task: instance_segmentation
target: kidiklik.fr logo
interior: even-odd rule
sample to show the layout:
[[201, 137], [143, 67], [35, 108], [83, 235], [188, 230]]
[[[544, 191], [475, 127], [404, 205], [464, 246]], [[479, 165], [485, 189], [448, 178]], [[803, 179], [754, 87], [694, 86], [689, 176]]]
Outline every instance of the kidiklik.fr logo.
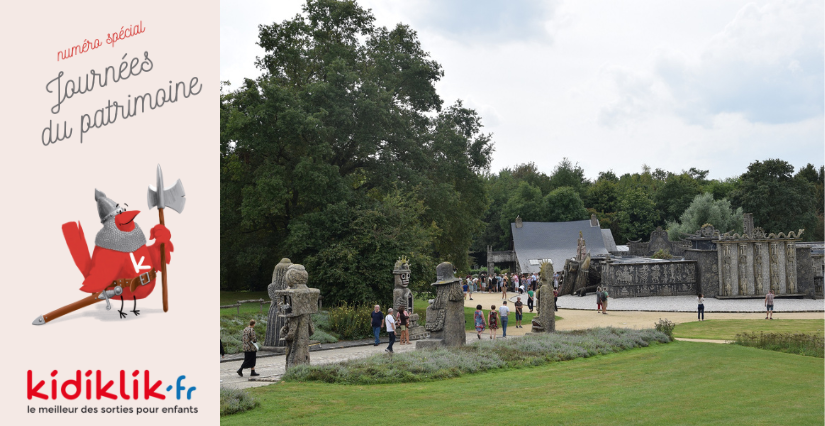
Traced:
[[[70, 400], [75, 400], [83, 395], [87, 400], [107, 398], [113, 400], [138, 400], [141, 396], [146, 400], [153, 398], [165, 400], [166, 394], [157, 392], [162, 386], [162, 380], [151, 381], [149, 370], [144, 370], [142, 377], [139, 370], [134, 370], [129, 378], [124, 370], [120, 371], [117, 379], [105, 381], [101, 370], [88, 370], [84, 373], [80, 370], [76, 370], [75, 376], [61, 381], [56, 378], [58, 371], [54, 369], [51, 373], [50, 387], [43, 389], [47, 379], [34, 384], [34, 375], [31, 369], [27, 371], [27, 397], [30, 401], [34, 398], [46, 400], [55, 400], [60, 397]], [[184, 394], [187, 400], [191, 400], [192, 393], [196, 390], [196, 386], [186, 387], [182, 383], [187, 377], [181, 374], [175, 381], [175, 386], [170, 385], [165, 388], [166, 393], [174, 391], [175, 399], [180, 400]]]

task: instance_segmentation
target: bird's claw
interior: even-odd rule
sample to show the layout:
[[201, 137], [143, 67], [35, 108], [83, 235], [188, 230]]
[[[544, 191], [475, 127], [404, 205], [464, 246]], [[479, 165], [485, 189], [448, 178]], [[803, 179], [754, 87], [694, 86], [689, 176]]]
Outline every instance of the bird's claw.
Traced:
[[127, 315], [128, 314], [122, 311], [123, 310], [118, 310], [119, 314], [121, 319], [126, 317]]
[[140, 312], [140, 310], [134, 310], [130, 311], [133, 312], [135, 316], [138, 316]]

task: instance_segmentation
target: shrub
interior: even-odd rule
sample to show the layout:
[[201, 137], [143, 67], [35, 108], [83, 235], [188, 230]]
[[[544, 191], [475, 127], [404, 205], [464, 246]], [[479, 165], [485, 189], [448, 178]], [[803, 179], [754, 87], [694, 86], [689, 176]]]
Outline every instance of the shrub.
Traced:
[[316, 327], [316, 332], [310, 337], [310, 341], [311, 340], [317, 341], [321, 343], [334, 343], [338, 341], [337, 338], [323, 331]]
[[317, 365], [302, 365], [291, 368], [282, 378], [286, 381], [318, 381], [343, 384], [381, 384], [438, 380], [500, 368], [515, 368], [542, 365], [547, 363], [616, 352], [637, 347], [645, 347], [654, 342], [669, 343], [670, 337], [654, 330], [639, 330], [604, 328], [575, 332], [564, 332], [530, 335], [517, 339], [488, 340], [456, 348], [414, 351], [390, 356], [380, 355], [333, 364]]
[[254, 328], [259, 345], [263, 343], [265, 336], [268, 318], [266, 314], [256, 314], [252, 315], [243, 315], [242, 317], [232, 316], [220, 316], [220, 335], [221, 341], [224, 345], [225, 352], [229, 354], [239, 353], [243, 351], [242, 346], [242, 330], [247, 327], [250, 319], [256, 319], [256, 324]]
[[371, 314], [374, 305], [366, 305], [362, 306], [354, 305], [350, 305], [345, 303], [329, 310], [329, 330], [339, 335], [342, 340], [351, 340], [371, 337], [373, 333], [371, 325]]
[[734, 342], [735, 344], [782, 352], [823, 358], [825, 355], [825, 339], [822, 335], [816, 334], [792, 333], [751, 333], [745, 332], [736, 335]]
[[220, 415], [224, 416], [250, 410], [260, 405], [260, 403], [252, 398], [246, 391], [237, 389], [228, 388], [221, 386], [220, 391]]
[[659, 249], [658, 251], [653, 254], [652, 258], [659, 259], [672, 259], [673, 257], [667, 249]]
[[675, 328], [676, 324], [672, 322], [667, 319], [660, 319], [655, 325], [655, 330], [665, 334], [669, 337], [670, 341], [673, 341], [674, 337], [673, 336], [673, 329]]

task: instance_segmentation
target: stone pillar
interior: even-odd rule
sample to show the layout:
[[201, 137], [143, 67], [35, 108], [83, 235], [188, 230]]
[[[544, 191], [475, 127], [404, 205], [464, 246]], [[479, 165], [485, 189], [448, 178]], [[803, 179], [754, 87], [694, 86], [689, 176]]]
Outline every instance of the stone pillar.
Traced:
[[275, 267], [273, 272], [271, 285], [270, 283], [268, 287], [268, 293], [271, 300], [271, 304], [269, 309], [267, 327], [263, 346], [280, 347], [284, 346], [284, 342], [281, 341], [280, 330], [284, 325], [285, 319], [280, 316], [280, 309], [276, 292], [287, 288], [285, 277], [287, 271], [292, 262], [287, 258], [283, 258]]
[[535, 333], [544, 332], [555, 332], [555, 300], [553, 292], [553, 276], [554, 272], [552, 264], [548, 262], [542, 262], [539, 276], [540, 280], [537, 297], [538, 302], [536, 306], [537, 314], [532, 321], [532, 327], [531, 331]]
[[436, 289], [436, 297], [431, 301], [427, 311], [425, 329], [430, 332], [430, 338], [416, 341], [416, 349], [439, 347], [454, 347], [466, 345], [466, 340], [463, 293], [459, 279], [454, 277], [453, 266], [450, 262], [443, 262], [437, 266], [437, 281], [432, 284]]
[[285, 342], [286, 350], [286, 370], [296, 365], [310, 364], [309, 340], [315, 330], [311, 320], [311, 314], [318, 312], [318, 299], [320, 295], [320, 290], [307, 287], [308, 275], [303, 265], [294, 264], [288, 267], [286, 274], [287, 289], [274, 292], [278, 298], [281, 309], [281, 315], [285, 320], [285, 324], [280, 331], [281, 339]]

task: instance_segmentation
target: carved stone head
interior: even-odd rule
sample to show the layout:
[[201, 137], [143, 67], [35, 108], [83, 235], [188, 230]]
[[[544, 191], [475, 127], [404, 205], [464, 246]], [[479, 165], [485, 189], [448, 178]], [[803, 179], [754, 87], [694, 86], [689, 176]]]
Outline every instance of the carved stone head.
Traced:
[[399, 260], [396, 261], [393, 272], [394, 276], [394, 288], [407, 288], [409, 284], [411, 272], [410, 267], [410, 263], [406, 257], [402, 256]]
[[285, 276], [286, 282], [289, 288], [294, 289], [303, 289], [307, 288], [308, 274], [303, 265], [297, 264], [291, 264], [288, 269]]

